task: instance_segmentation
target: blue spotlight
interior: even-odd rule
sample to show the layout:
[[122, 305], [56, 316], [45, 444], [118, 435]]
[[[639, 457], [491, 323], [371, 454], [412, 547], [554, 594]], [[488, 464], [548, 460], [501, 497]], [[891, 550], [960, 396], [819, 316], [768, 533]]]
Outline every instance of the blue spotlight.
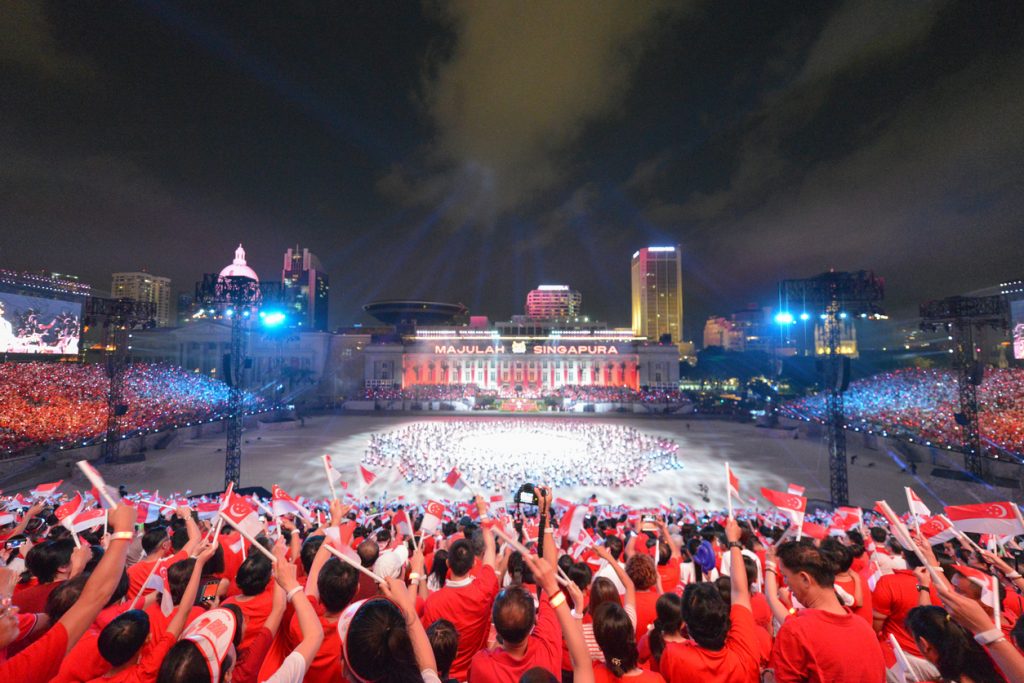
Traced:
[[799, 315], [801, 321], [807, 321], [810, 319], [810, 315], [808, 313], [804, 312]]
[[777, 324], [784, 325], [792, 324], [794, 322], [794, 318], [792, 314], [788, 312], [781, 312], [775, 315], [774, 319]]
[[260, 315], [263, 325], [267, 327], [275, 327], [284, 323], [286, 319], [285, 313], [278, 311], [273, 311], [271, 312], [261, 312]]

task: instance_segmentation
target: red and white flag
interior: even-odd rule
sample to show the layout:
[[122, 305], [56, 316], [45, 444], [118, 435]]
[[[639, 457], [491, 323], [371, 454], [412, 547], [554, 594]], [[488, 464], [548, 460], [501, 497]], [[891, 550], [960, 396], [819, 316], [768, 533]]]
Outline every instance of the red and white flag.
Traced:
[[307, 521], [311, 520], [309, 513], [306, 509], [281, 488], [275, 484], [272, 488], [271, 508], [274, 515], [279, 516], [290, 514], [296, 515]]
[[54, 514], [62, 525], [72, 531], [74, 517], [82, 511], [85, 503], [81, 493], [76, 492], [75, 496], [70, 499], [58, 507], [54, 512]]
[[445, 506], [441, 503], [435, 500], [430, 500], [424, 508], [424, 514], [420, 526], [420, 533], [423, 535], [433, 534], [437, 529], [445, 514]]
[[803, 497], [762, 487], [760, 490], [762, 496], [792, 520], [794, 524], [799, 524], [806, 512], [807, 499]]
[[924, 517], [931, 517], [931, 511], [914, 491], [909, 487], [905, 487], [905, 490], [908, 502], [909, 511], [911, 515], [918, 515]]
[[397, 530], [404, 536], [411, 536], [413, 531], [412, 523], [407, 511], [404, 508], [396, 512], [392, 521]]
[[559, 528], [559, 532], [563, 538], [567, 538], [573, 540], [577, 539], [584, 526], [584, 521], [589, 509], [587, 505], [574, 505], [564, 514], [560, 522]]
[[136, 504], [137, 515], [136, 520], [136, 524], [145, 524], [159, 521], [163, 508], [154, 503], [143, 500], [139, 500]]
[[91, 464], [84, 460], [81, 460], [76, 463], [80, 469], [85, 475], [95, 490], [93, 493], [102, 506], [108, 508], [116, 507], [121, 501], [116, 489], [107, 486], [103, 478], [100, 474]]
[[94, 527], [103, 525], [108, 511], [101, 508], [94, 508], [92, 509], [83, 511], [77, 514], [73, 519], [69, 528], [75, 534], [86, 531]]
[[224, 519], [245, 536], [252, 537], [248, 540], [253, 539], [263, 531], [263, 525], [257, 512], [244, 497], [238, 495], [233, 492], [229, 492], [228, 497], [220, 512]]
[[789, 483], [787, 487], [787, 493], [798, 496], [803, 496], [805, 492], [805, 487], [793, 483]]
[[208, 520], [216, 518], [220, 507], [219, 502], [201, 502], [195, 505], [197, 516], [200, 520]]
[[844, 531], [848, 531], [862, 524], [863, 520], [863, 513], [861, 508], [853, 507], [837, 507], [833, 514], [832, 525]]
[[378, 475], [360, 464], [359, 469], [361, 477], [366, 487], [369, 487], [374, 482]]
[[998, 599], [998, 582], [994, 580], [993, 576], [974, 568], [959, 564], [952, 565], [954, 570], [976, 585], [981, 589], [981, 594], [980, 601], [991, 609], [996, 608]]
[[931, 545], [936, 545], [956, 538], [957, 534], [953, 526], [940, 515], [930, 517], [920, 523], [920, 531], [928, 540]]
[[467, 486], [461, 474], [454, 466], [449, 473], [445, 476], [445, 481], [448, 485], [456, 490], [461, 490]]
[[956, 528], [966, 532], [985, 533], [1000, 535], [1019, 535], [1024, 534], [1024, 525], [1021, 521], [1020, 513], [1012, 502], [998, 502], [951, 506], [945, 506], [946, 515]]
[[59, 481], [49, 483], [41, 484], [33, 488], [30, 493], [33, 497], [40, 498], [46, 498], [55, 495], [57, 491], [63, 482], [63, 480], [57, 480]]
[[736, 498], [742, 500], [739, 489], [740, 485], [738, 478], [732, 470], [730, 466], [726, 462], [727, 483], [728, 489], [731, 496]]

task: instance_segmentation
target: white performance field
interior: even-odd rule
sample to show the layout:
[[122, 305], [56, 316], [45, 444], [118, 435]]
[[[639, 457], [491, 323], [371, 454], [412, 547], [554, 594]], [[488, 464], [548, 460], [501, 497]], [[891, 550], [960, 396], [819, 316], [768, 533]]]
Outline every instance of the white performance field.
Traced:
[[[671, 439], [677, 443], [680, 469], [661, 469], [647, 473], [637, 487], [588, 486], [556, 487], [556, 495], [576, 500], [596, 494], [599, 503], [655, 505], [672, 500], [700, 507], [725, 507], [724, 464], [729, 462], [740, 481], [743, 498], [756, 498], [759, 508], [767, 505], [758, 493], [761, 486], [784, 490], [789, 482], [804, 485], [808, 498], [829, 500], [829, 476], [826, 446], [822, 438], [808, 438], [802, 429], [797, 440], [780, 431], [723, 421], [652, 417], [440, 416], [432, 417], [404, 413], [398, 414], [353, 414], [306, 417], [304, 427], [278, 431], [251, 429], [244, 432], [241, 472], [241, 486], [281, 486], [293, 496], [326, 497], [329, 493], [320, 455], [328, 453], [357, 495], [361, 490], [358, 468], [373, 433], [389, 432], [417, 422], [491, 420], [500, 419], [514, 424], [494, 437], [471, 435], [454, 450], [527, 468], [535, 466], [538, 452], [554, 460], [563, 448], [573, 467], [585, 467], [610, 455], [594, 447], [580, 459], [580, 450], [587, 444], [564, 432], [540, 445], [535, 434], [515, 432], [515, 421], [551, 420], [630, 427], [649, 437]], [[930, 477], [931, 463], [920, 463], [917, 476], [902, 471], [901, 456], [884, 447], [869, 449], [852, 433], [848, 439], [849, 454], [858, 456], [849, 469], [850, 504], [868, 507], [884, 497], [899, 513], [907, 508], [903, 486], [912, 486], [933, 511], [946, 504], [1015, 499], [1019, 491]], [[222, 489], [225, 437], [222, 433], [191, 440], [177, 440], [166, 450], [149, 450], [144, 463], [99, 468], [108, 483], [169, 494], [176, 491], [208, 492]], [[467, 492], [455, 492], [442, 481], [420, 485], [408, 484], [397, 471], [378, 471], [379, 477], [367, 491], [369, 497], [405, 495], [408, 501], [423, 501], [429, 498], [467, 498]], [[84, 483], [71, 459], [48, 463], [5, 483], [5, 494], [28, 489], [33, 485], [62, 478], [80, 488]], [[700, 484], [709, 487], [710, 504], [701, 500]], [[736, 507], [751, 505], [746, 501], [733, 501]], [[488, 491], [508, 495], [510, 491]]]

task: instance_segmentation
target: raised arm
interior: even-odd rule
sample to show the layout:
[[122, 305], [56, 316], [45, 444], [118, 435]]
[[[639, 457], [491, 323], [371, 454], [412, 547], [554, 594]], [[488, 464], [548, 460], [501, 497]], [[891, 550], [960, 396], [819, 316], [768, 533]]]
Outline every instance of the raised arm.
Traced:
[[415, 597], [401, 580], [389, 577], [380, 586], [382, 593], [399, 607], [405, 620], [408, 637], [412, 646], [417, 665], [420, 671], [430, 671], [436, 673], [436, 660], [426, 632], [416, 612]]
[[731, 600], [733, 605], [739, 605], [751, 609], [749, 587], [741, 547], [739, 541], [741, 534], [741, 530], [734, 517], [729, 517], [726, 522], [725, 532], [729, 547], [731, 562], [730, 572], [731, 576]]
[[305, 661], [307, 670], [320, 648], [324, 635], [320, 620], [297, 580], [297, 569], [295, 565], [287, 561], [284, 546], [280, 544], [275, 547], [274, 553], [277, 558], [275, 565], [275, 579], [284, 591], [286, 595], [291, 597], [301, 634], [303, 639], [293, 651], [300, 654]]
[[664, 520], [659, 520], [658, 524], [661, 535], [665, 542], [670, 547], [671, 558], [676, 559], [681, 559], [682, 556], [680, 547], [670, 533], [667, 525]]
[[480, 495], [475, 495], [475, 502], [481, 522], [481, 528], [484, 545], [484, 552], [482, 560], [482, 565], [491, 567], [494, 570], [496, 563], [496, 556], [494, 535], [490, 527], [487, 523], [489, 520], [487, 504]]
[[195, 601], [205, 564], [213, 557], [217, 547], [206, 541], [200, 541], [196, 548], [195, 563], [188, 583], [171, 620], [168, 624], [166, 631], [177, 637], [181, 634]]
[[195, 555], [197, 546], [202, 538], [202, 534], [193, 516], [192, 511], [188, 506], [179, 506], [176, 510], [176, 514], [184, 521], [188, 540], [183, 548], [184, 552], [189, 555]]
[[540, 514], [546, 518], [548, 523], [545, 528], [543, 536], [541, 540], [543, 550], [544, 558], [553, 568], [557, 567], [558, 552], [554, 543], [552, 521], [550, 513], [550, 507], [552, 499], [551, 489], [544, 487], [539, 489]]
[[605, 560], [612, 568], [619, 580], [625, 588], [624, 605], [631, 605], [635, 606], [635, 585], [623, 568], [612, 556], [606, 547], [602, 545], [594, 545], [594, 551], [600, 558]]
[[[526, 556], [524, 560], [531, 570], [537, 582], [547, 594], [560, 624], [567, 648], [573, 663], [574, 683], [593, 683], [594, 679], [593, 667], [580, 624], [573, 616], [564, 595], [559, 588], [554, 567], [531, 554]], [[582, 605], [582, 595], [574, 584], [570, 584], [579, 596], [574, 596], [574, 601], [578, 599]]]
[[789, 615], [789, 611], [781, 601], [779, 597], [778, 569], [774, 546], [767, 546], [766, 551], [765, 584], [765, 592], [764, 594], [775, 621], [781, 625]]

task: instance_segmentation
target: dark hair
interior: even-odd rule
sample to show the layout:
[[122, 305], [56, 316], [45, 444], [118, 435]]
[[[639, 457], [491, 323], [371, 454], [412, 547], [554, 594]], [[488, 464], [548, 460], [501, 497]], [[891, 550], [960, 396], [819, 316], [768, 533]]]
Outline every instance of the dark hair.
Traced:
[[134, 609], [125, 612], [114, 619], [103, 628], [98, 637], [97, 646], [102, 657], [114, 667], [120, 666], [133, 658], [144, 644], [149, 634], [150, 627], [149, 617], [143, 610]]
[[427, 628], [426, 632], [434, 654], [438, 675], [442, 680], [448, 678], [451, 666], [456, 656], [458, 649], [459, 635], [453, 623], [445, 619], [437, 619]]
[[552, 672], [540, 666], [536, 666], [527, 670], [520, 676], [519, 683], [560, 683], [560, 679], [555, 676]]
[[780, 544], [777, 550], [777, 556], [779, 560], [792, 573], [805, 572], [820, 586], [824, 588], [829, 588], [833, 587], [836, 570], [829, 557], [809, 543], [790, 541]]
[[218, 543], [215, 547], [213, 555], [207, 560], [202, 569], [202, 576], [220, 575], [224, 573], [225, 569], [224, 547]]
[[262, 593], [271, 579], [272, 573], [272, 564], [261, 552], [253, 552], [248, 557], [239, 567], [236, 576], [236, 583], [243, 595], [254, 596]]
[[718, 591], [724, 602], [731, 607], [731, 596], [732, 578], [729, 576], [720, 576], [712, 582]]
[[[220, 683], [211, 679], [209, 670], [205, 657], [193, 640], [183, 639], [174, 644], [166, 654], [161, 664], [158, 674], [157, 683]], [[225, 666], [222, 671], [229, 667]]]
[[70, 562], [71, 555], [75, 548], [74, 540], [68, 538], [57, 540], [48, 540], [31, 548], [25, 558], [25, 564], [27, 568], [37, 579], [39, 583], [50, 583], [54, 581], [59, 570]]
[[666, 646], [665, 634], [674, 634], [680, 631], [682, 624], [682, 599], [675, 593], [663, 593], [657, 600], [655, 605], [656, 617], [649, 632], [649, 646], [654, 660], [659, 660]]
[[433, 556], [431, 569], [429, 574], [434, 577], [439, 586], [443, 586], [447, 575], [448, 567], [447, 561], [448, 553], [446, 550], [438, 550]]
[[1024, 650], [1024, 619], [1019, 618], [1011, 630], [1011, 639], [1018, 649]]
[[459, 539], [450, 546], [448, 556], [447, 562], [453, 576], [458, 577], [464, 576], [469, 573], [473, 566], [475, 557], [471, 543], [464, 539]]
[[619, 679], [637, 666], [638, 655], [635, 637], [636, 628], [623, 607], [613, 602], [604, 602], [593, 614], [593, 631], [595, 639], [605, 657], [606, 666]]
[[164, 541], [168, 539], [168, 534], [167, 527], [163, 526], [156, 526], [146, 530], [143, 535], [141, 541], [142, 547], [144, 552], [149, 555], [156, 551]]
[[828, 558], [837, 573], [845, 572], [849, 570], [852, 564], [854, 558], [850, 548], [834, 538], [828, 538], [823, 541], [819, 547], [820, 552]]
[[174, 563], [168, 567], [167, 574], [167, 581], [172, 602], [175, 605], [179, 605], [186, 589], [194, 569], [196, 562], [195, 558], [188, 558]]
[[45, 606], [45, 612], [49, 618], [51, 623], [56, 623], [79, 599], [88, 577], [84, 575], [80, 575], [58, 584], [48, 595]]
[[317, 578], [317, 586], [321, 602], [326, 610], [331, 613], [337, 613], [343, 610], [352, 600], [356, 593], [359, 583], [359, 574], [355, 568], [333, 557], [323, 565]]
[[492, 608], [492, 620], [496, 631], [504, 643], [511, 644], [517, 644], [523, 642], [530, 633], [535, 623], [535, 608], [532, 595], [524, 588], [518, 585], [514, 585], [502, 589], [495, 598]]
[[881, 527], [876, 526], [869, 529], [870, 536], [875, 543], [884, 543], [886, 540], [888, 535], [885, 529]]
[[606, 577], [596, 577], [591, 586], [588, 612], [592, 614], [603, 602], [614, 602], [621, 605], [621, 598], [615, 585], [611, 580]]
[[699, 646], [709, 650], [720, 650], [724, 647], [730, 624], [729, 615], [730, 605], [723, 599], [716, 584], [702, 582], [688, 584], [684, 590], [681, 602], [681, 616], [687, 627], [688, 634]]
[[379, 557], [379, 546], [375, 541], [368, 539], [360, 543], [357, 547], [356, 551], [359, 556], [361, 564], [365, 568], [371, 568], [376, 562]]
[[307, 537], [302, 544], [300, 551], [300, 560], [306, 574], [308, 575], [316, 555], [324, 541], [325, 537], [321, 535]]
[[647, 590], [656, 585], [658, 578], [657, 568], [652, 558], [646, 554], [638, 553], [629, 558], [626, 563], [625, 571], [634, 584], [637, 591]]
[[567, 577], [580, 588], [581, 591], [588, 588], [593, 578], [593, 572], [589, 566], [584, 562], [579, 562], [572, 565], [569, 569], [565, 570]]
[[620, 557], [623, 550], [623, 545], [622, 540], [615, 536], [606, 536], [603, 543], [614, 559], [618, 560]]
[[938, 653], [937, 668], [944, 679], [958, 680], [965, 675], [977, 683], [994, 683], [1003, 681], [986, 652], [960, 625], [950, 619], [948, 614], [942, 608], [934, 606], [920, 606], [912, 609], [904, 622], [915, 638], [919, 638], [931, 644]]
[[366, 601], [357, 611], [350, 624], [345, 643], [342, 644], [350, 667], [359, 678], [377, 683], [422, 683], [422, 678], [407, 631], [404, 617], [398, 607], [387, 599], [375, 598]]
[[170, 538], [171, 548], [175, 553], [183, 549], [189, 540], [188, 534], [186, 528], [178, 528], [173, 531]]

